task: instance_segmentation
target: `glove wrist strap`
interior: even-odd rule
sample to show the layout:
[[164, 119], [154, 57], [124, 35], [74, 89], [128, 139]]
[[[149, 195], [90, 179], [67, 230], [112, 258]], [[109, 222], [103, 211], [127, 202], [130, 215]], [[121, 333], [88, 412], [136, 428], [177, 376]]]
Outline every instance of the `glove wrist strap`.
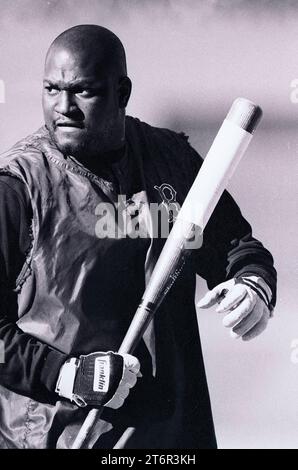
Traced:
[[241, 276], [237, 278], [236, 278], [235, 282], [237, 283], [241, 283], [246, 285], [256, 292], [256, 293], [263, 301], [269, 310], [271, 310], [270, 308], [270, 304], [272, 296], [271, 290], [267, 284], [262, 278], [255, 276]]
[[[77, 370], [80, 364], [80, 360], [74, 357], [67, 360], [61, 367], [55, 390], [58, 395], [68, 399], [76, 402], [76, 398], [73, 394], [74, 381], [76, 376]], [[78, 405], [81, 406], [83, 405]]]

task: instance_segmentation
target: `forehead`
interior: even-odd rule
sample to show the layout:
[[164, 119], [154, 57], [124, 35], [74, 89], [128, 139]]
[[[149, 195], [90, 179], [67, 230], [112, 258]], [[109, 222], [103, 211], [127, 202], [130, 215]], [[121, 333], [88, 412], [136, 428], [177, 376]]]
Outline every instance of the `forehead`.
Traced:
[[96, 54], [89, 50], [72, 51], [66, 48], [55, 49], [50, 50], [46, 59], [44, 77], [44, 79], [70, 81], [84, 79], [88, 79], [89, 81], [103, 79], [111, 75], [106, 61], [104, 55], [97, 52]]

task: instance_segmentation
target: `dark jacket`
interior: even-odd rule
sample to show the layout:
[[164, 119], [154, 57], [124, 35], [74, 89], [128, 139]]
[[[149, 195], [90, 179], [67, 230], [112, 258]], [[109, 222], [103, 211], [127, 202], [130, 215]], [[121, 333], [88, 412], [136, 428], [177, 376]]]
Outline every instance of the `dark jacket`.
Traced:
[[[144, 267], [149, 239], [98, 239], [95, 230], [98, 220], [96, 209], [100, 202], [117, 202], [113, 186], [69, 157], [65, 158], [53, 145], [46, 130], [42, 128], [16, 145], [0, 159], [1, 173], [15, 176], [26, 186], [32, 209], [32, 241], [26, 261], [16, 281], [17, 319], [2, 311], [0, 335], [6, 346], [6, 361], [0, 368], [0, 448], [39, 448], [56, 447], [58, 441], [69, 445], [87, 413], [57, 396], [54, 390], [60, 366], [67, 357], [99, 350], [117, 350], [141, 298], [145, 285]], [[207, 448], [216, 446], [212, 417], [201, 349], [194, 303], [195, 272], [206, 278], [209, 288], [227, 279], [245, 273], [261, 275], [275, 292], [276, 275], [271, 256], [261, 243], [252, 237], [250, 226], [229, 194], [225, 193], [206, 228], [202, 248], [195, 253], [160, 308], [154, 324], [156, 347], [156, 377], [152, 376], [151, 357], [143, 341], [134, 353], [141, 360], [143, 376], [120, 411], [105, 409], [102, 420], [112, 425], [94, 446], [111, 448], [129, 426], [137, 430], [124, 446], [130, 448]], [[145, 191], [149, 202], [161, 203], [160, 193], [156, 188], [165, 183], [174, 189], [177, 203], [182, 204], [202, 162], [185, 137], [165, 129], [157, 129], [128, 116], [126, 125], [127, 154], [114, 169], [124, 185], [120, 190], [132, 195]], [[165, 240], [157, 239], [153, 242], [155, 260], [159, 254]]]

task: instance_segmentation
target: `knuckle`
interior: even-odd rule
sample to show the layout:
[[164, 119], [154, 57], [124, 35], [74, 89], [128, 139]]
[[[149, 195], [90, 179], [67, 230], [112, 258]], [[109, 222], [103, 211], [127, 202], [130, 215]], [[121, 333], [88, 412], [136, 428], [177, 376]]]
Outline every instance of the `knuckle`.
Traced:
[[243, 306], [242, 305], [242, 310], [244, 314], [246, 314], [250, 312], [253, 312], [254, 311], [252, 302], [251, 301], [250, 299], [249, 301], [245, 302]]
[[243, 293], [246, 292], [246, 286], [243, 284], [236, 284], [234, 288], [235, 292]]
[[242, 313], [241, 311], [237, 311], [236, 314], [234, 311], [233, 315], [231, 314], [224, 317], [223, 321], [223, 325], [226, 327], [232, 327], [236, 325], [241, 319]]
[[125, 364], [130, 364], [134, 362], [135, 358], [129, 354], [125, 353], [123, 354], [122, 354]]

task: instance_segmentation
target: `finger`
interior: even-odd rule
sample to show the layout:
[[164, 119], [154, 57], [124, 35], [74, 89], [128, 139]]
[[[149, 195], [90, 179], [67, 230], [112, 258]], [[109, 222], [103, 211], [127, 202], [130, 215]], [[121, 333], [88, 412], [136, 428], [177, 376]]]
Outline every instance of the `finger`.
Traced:
[[268, 323], [268, 318], [264, 317], [251, 329], [251, 330], [242, 336], [242, 340], [244, 341], [248, 341], [256, 337], [262, 333], [266, 328]]
[[248, 295], [244, 298], [244, 299], [239, 305], [238, 307], [237, 307], [224, 317], [222, 322], [225, 327], [230, 327], [230, 328], [235, 326], [245, 318], [253, 309], [255, 305], [256, 301], [255, 297]]
[[106, 406], [113, 409], [117, 409], [121, 407], [123, 405], [124, 401], [117, 393], [105, 406]]
[[248, 292], [246, 286], [239, 284], [237, 284], [229, 291], [225, 297], [220, 303], [220, 305], [216, 308], [216, 312], [221, 313], [223, 313], [234, 308], [246, 297]]
[[122, 380], [123, 384], [125, 385], [125, 384], [131, 388], [134, 387], [137, 381], [137, 374], [136, 374], [132, 372], [128, 369], [127, 368], [124, 372]]
[[224, 289], [229, 290], [234, 284], [234, 280], [231, 280], [220, 284], [216, 286], [210, 291], [209, 290], [197, 304], [197, 308], [208, 308], [216, 304], [221, 294]]
[[124, 387], [120, 387], [117, 393], [122, 400], [124, 401], [127, 397], [129, 395], [130, 389], [128, 386], [122, 386]]
[[123, 354], [124, 364], [127, 369], [136, 374], [138, 374], [140, 370], [140, 364], [137, 358], [136, 357], [129, 354]]
[[259, 309], [255, 309], [254, 311], [233, 328], [233, 332], [239, 336], [242, 336], [249, 332], [261, 319], [263, 315], [263, 311]]

